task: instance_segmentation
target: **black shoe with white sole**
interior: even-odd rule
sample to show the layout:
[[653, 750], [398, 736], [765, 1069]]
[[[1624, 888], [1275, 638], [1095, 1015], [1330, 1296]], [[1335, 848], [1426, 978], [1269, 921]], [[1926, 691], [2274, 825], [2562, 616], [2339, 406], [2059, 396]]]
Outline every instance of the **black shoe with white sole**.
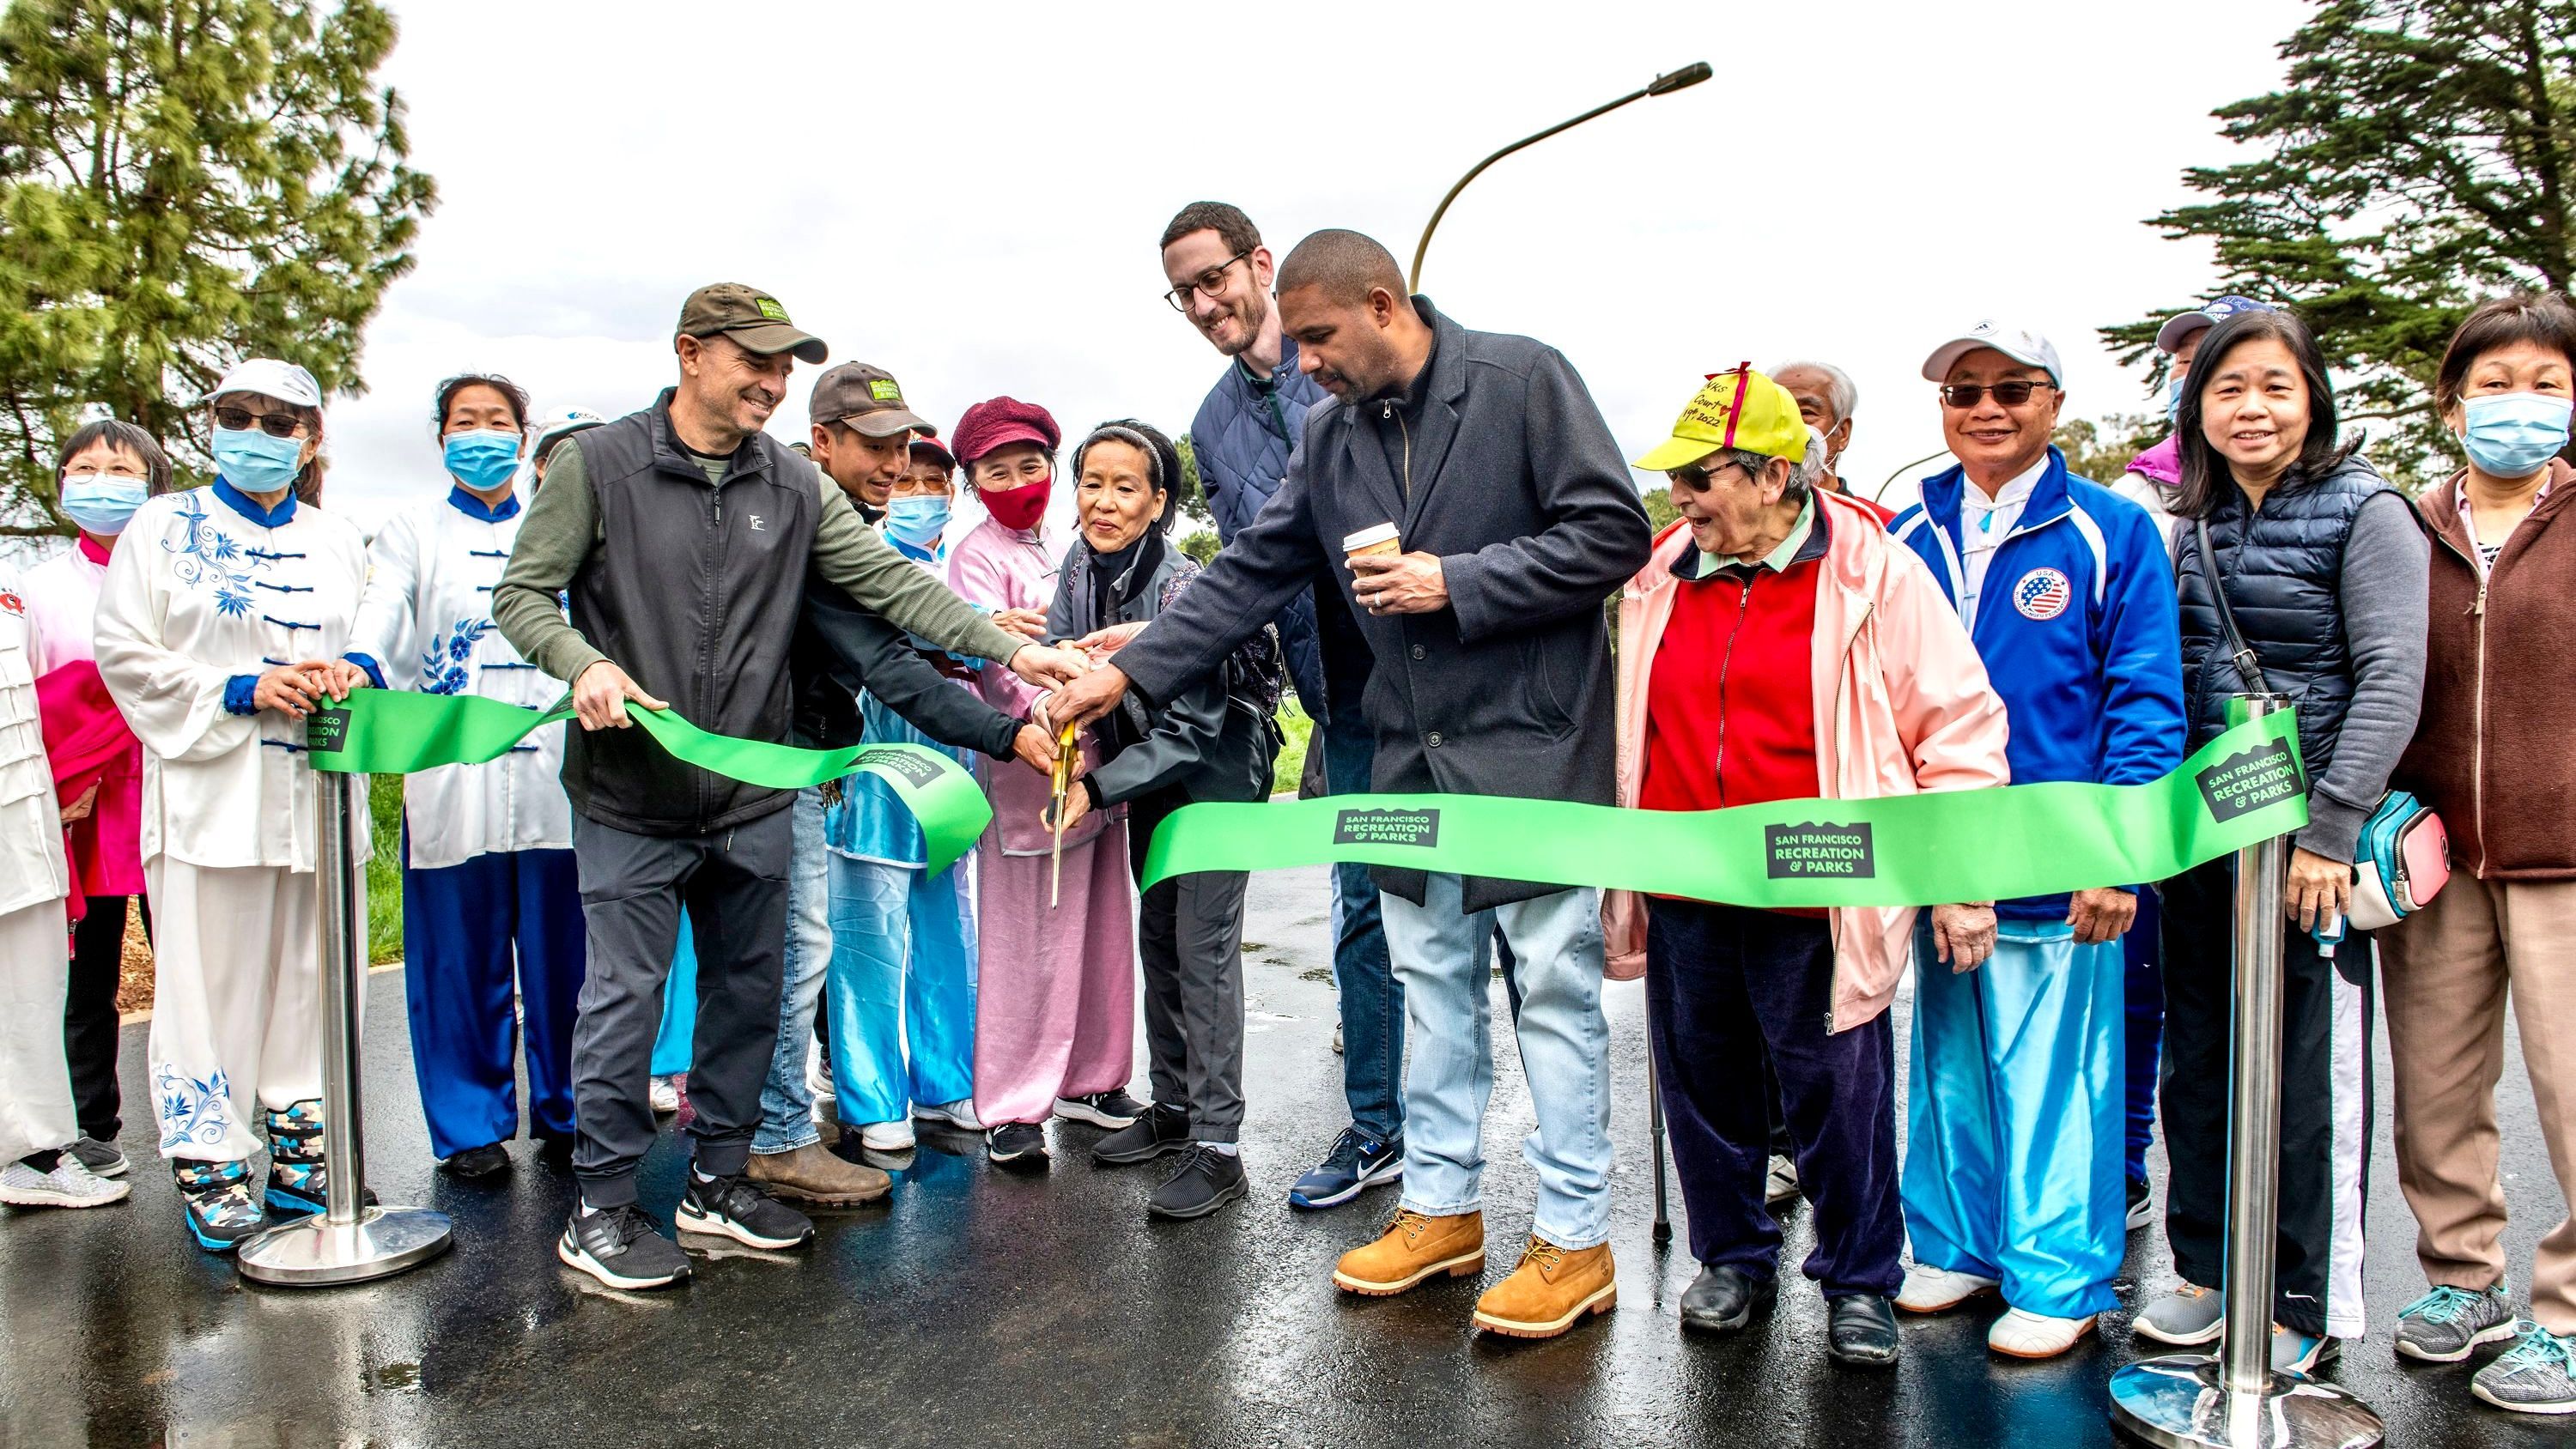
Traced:
[[1150, 1193], [1147, 1204], [1149, 1215], [1170, 1219], [1191, 1219], [1208, 1215], [1247, 1192], [1247, 1179], [1238, 1154], [1218, 1151], [1204, 1144], [1191, 1144], [1172, 1172]]
[[1076, 1097], [1059, 1097], [1054, 1104], [1054, 1112], [1058, 1116], [1112, 1130], [1126, 1128], [1145, 1115], [1148, 1108], [1122, 1089]]
[[640, 1207], [630, 1204], [587, 1214], [576, 1208], [557, 1246], [558, 1259], [610, 1287], [628, 1290], [645, 1290], [665, 1287], [689, 1278], [691, 1271], [686, 1254], [670, 1239], [662, 1235]]
[[1022, 1170], [1042, 1170], [1048, 1165], [1049, 1151], [1042, 1127], [1033, 1123], [1006, 1123], [987, 1129], [988, 1160], [998, 1166], [1007, 1166]]
[[1186, 1148], [1189, 1143], [1189, 1113], [1183, 1108], [1157, 1102], [1147, 1113], [1129, 1126], [1105, 1136], [1092, 1147], [1091, 1155], [1096, 1163], [1109, 1166], [1131, 1165]]
[[2155, 1212], [2148, 1182], [2142, 1178], [2129, 1178], [2126, 1185], [2126, 1204], [2125, 1227], [2126, 1231], [2135, 1231], [2150, 1226], [2155, 1220]]
[[84, 1136], [76, 1141], [69, 1150], [92, 1174], [104, 1178], [120, 1177], [129, 1171], [130, 1163], [125, 1154], [114, 1143]]
[[773, 1250], [796, 1248], [812, 1240], [813, 1222], [803, 1214], [774, 1200], [763, 1186], [740, 1174], [711, 1179], [702, 1178], [693, 1170], [688, 1175], [689, 1189], [675, 1215], [675, 1225], [681, 1231], [727, 1236], [750, 1247]]

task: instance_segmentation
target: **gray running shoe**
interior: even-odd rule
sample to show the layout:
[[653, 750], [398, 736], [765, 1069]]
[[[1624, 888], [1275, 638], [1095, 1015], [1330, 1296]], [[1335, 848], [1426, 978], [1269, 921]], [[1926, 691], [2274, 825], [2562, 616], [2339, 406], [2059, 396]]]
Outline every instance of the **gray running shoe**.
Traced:
[[2511, 1349], [2475, 1373], [2470, 1391], [2478, 1398], [2497, 1407], [2523, 1413], [2559, 1415], [2576, 1414], [2576, 1336], [2555, 1335], [2527, 1320], [2520, 1323], [2520, 1336]]
[[103, 1178], [120, 1177], [130, 1169], [129, 1158], [113, 1143], [83, 1136], [69, 1149], [93, 1174]]
[[2436, 1286], [2400, 1311], [2395, 1338], [2395, 1351], [2420, 1360], [2443, 1363], [2457, 1362], [2470, 1356], [2479, 1345], [2514, 1338], [2516, 1330], [2507, 1284], [2501, 1280], [2486, 1291], [2472, 1291], [2450, 1286]]
[[2215, 1290], [2184, 1283], [2133, 1319], [2133, 1332], [2156, 1341], [2177, 1346], [2198, 1346], [2218, 1340], [2223, 1330], [2223, 1296]]

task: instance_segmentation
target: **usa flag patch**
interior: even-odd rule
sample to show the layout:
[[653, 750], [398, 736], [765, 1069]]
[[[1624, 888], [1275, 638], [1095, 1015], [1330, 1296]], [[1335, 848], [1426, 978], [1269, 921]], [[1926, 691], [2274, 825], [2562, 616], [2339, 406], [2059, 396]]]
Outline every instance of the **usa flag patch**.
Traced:
[[2013, 605], [2025, 617], [2035, 621], [2047, 621], [2063, 613], [2073, 598], [2071, 584], [2065, 573], [2052, 567], [2039, 567], [2025, 574], [2015, 585], [2012, 592]]

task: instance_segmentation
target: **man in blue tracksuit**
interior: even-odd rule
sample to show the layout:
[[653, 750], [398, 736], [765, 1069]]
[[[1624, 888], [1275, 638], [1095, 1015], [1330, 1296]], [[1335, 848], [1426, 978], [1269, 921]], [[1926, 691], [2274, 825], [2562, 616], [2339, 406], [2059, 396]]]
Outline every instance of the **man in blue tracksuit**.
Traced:
[[[1295, 342], [1283, 336], [1271, 294], [1272, 259], [1248, 216], [1228, 203], [1196, 202], [1182, 209], [1165, 229], [1160, 248], [1171, 302], [1229, 362], [1194, 419], [1189, 438], [1220, 539], [1229, 544], [1278, 490], [1310, 408], [1327, 394], [1300, 370]], [[1366, 1188], [1400, 1180], [1404, 1160], [1401, 1082], [1405, 1009], [1381, 925], [1379, 896], [1366, 866], [1345, 864], [1334, 870], [1334, 970], [1340, 1004], [1346, 1097], [1353, 1118], [1318, 1165], [1292, 1185], [1289, 1202], [1299, 1208], [1326, 1208], [1353, 1200]], [[1314, 727], [1310, 751], [1321, 757], [1327, 794], [1368, 791], [1376, 740], [1358, 707], [1371, 667], [1371, 653], [1334, 586], [1301, 594], [1276, 620], [1295, 690]]]
[[[1980, 970], [1956, 975], [1927, 928], [1918, 938], [1908, 1149], [1901, 1191], [1914, 1260], [1897, 1306], [1932, 1313], [1998, 1288], [2010, 1310], [1989, 1329], [1989, 1348], [2014, 1357], [2047, 1358], [2071, 1348], [2116, 1301], [2111, 1286], [2125, 1249], [2123, 935], [2135, 919], [2135, 887], [2113, 886], [2001, 903], [1998, 948]], [[1961, 615], [2008, 710], [2011, 782], [2147, 783], [2178, 766], [2184, 737], [2175, 585], [2164, 544], [2145, 509], [2069, 472], [2050, 439], [2064, 395], [2057, 352], [2039, 335], [1983, 322], [1934, 349], [1923, 375], [1939, 385], [1945, 438], [1961, 465], [1923, 481], [1919, 498], [1889, 528], [1927, 564]]]

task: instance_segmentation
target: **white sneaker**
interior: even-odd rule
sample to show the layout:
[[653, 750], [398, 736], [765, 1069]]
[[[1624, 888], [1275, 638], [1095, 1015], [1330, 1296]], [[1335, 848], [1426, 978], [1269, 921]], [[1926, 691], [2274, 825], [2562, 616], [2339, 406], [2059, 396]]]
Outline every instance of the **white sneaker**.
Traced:
[[859, 1130], [860, 1143], [865, 1150], [889, 1153], [912, 1150], [916, 1145], [915, 1132], [909, 1119], [897, 1121], [863, 1124]]
[[680, 1095], [677, 1076], [657, 1076], [650, 1079], [649, 1098], [651, 1110], [658, 1115], [671, 1115], [678, 1111], [680, 1104]]
[[1798, 1197], [1800, 1192], [1799, 1178], [1794, 1162], [1784, 1155], [1772, 1154], [1769, 1159], [1766, 1177], [1765, 1200], [1767, 1204], [1780, 1202]]
[[1918, 1264], [1908, 1266], [1903, 1284], [1894, 1305], [1904, 1311], [1920, 1314], [1936, 1313], [1956, 1307], [1982, 1294], [1994, 1291], [1999, 1286], [1996, 1279]]
[[25, 1161], [12, 1162], [0, 1171], [0, 1202], [26, 1207], [88, 1208], [115, 1202], [129, 1197], [130, 1184], [101, 1178], [66, 1149], [50, 1171], [41, 1172]]
[[976, 1114], [972, 1099], [968, 1098], [942, 1104], [916, 1104], [913, 1109], [914, 1118], [943, 1123], [962, 1131], [980, 1133], [986, 1129]]
[[1988, 1335], [1989, 1349], [1997, 1353], [2022, 1359], [2043, 1359], [2057, 1356], [2067, 1351], [2095, 1327], [2096, 1319], [2090, 1315], [2077, 1319], [2047, 1316], [2012, 1308], [1991, 1326]]
[[819, 1101], [832, 1095], [835, 1089], [831, 1074], [819, 1040], [809, 1040], [806, 1068], [807, 1083], [809, 1090]]

